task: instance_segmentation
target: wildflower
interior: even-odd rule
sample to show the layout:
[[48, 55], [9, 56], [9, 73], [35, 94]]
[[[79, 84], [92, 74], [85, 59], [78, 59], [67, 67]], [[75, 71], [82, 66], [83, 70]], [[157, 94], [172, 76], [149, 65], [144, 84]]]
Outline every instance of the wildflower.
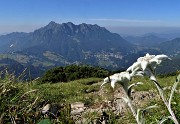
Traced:
[[126, 70], [126, 71], [131, 72], [131, 77], [136, 76], [143, 76], [145, 74], [149, 76], [150, 78], [150, 80], [157, 82], [155, 75], [155, 70], [158, 65], [162, 63], [161, 62], [169, 59], [171, 60], [168, 56], [163, 54], [159, 55], [151, 55], [148, 53], [143, 57], [139, 57], [135, 63]]
[[138, 62], [136, 62], [126, 70], [129, 71], [133, 71], [137, 68], [139, 67], [140, 68], [144, 71], [145, 70], [150, 66], [151, 67], [154, 69], [155, 69], [157, 65], [161, 64], [161, 62], [168, 59], [171, 59], [167, 57], [169, 56], [162, 54], [163, 55], [158, 55], [154, 56], [156, 55], [151, 55], [147, 53], [146, 56], [138, 58], [137, 61]]
[[[135, 76], [142, 76], [145, 74], [150, 75], [150, 78], [157, 88], [161, 97], [171, 116], [168, 116], [168, 118], [171, 118], [175, 124], [179, 124], [176, 118], [174, 113], [171, 108], [172, 100], [173, 95], [180, 80], [180, 74], [178, 77], [171, 90], [171, 92], [168, 102], [164, 96], [164, 93], [162, 88], [156, 79], [155, 74], [155, 69], [157, 65], [161, 64], [162, 61], [169, 59], [167, 55], [161, 54], [163, 55], [151, 55], [147, 53], [144, 57], [141, 57], [137, 59], [137, 61], [124, 72], [118, 73], [115, 74], [105, 78], [104, 81], [104, 82], [101, 86], [105, 84], [106, 83], [110, 82], [112, 87], [114, 88], [115, 87], [115, 83], [117, 83], [117, 82], [121, 84], [126, 93], [126, 95], [125, 97], [121, 97], [127, 104], [130, 108], [138, 124], [145, 123], [144, 118], [144, 114], [141, 113], [144, 113], [147, 109], [156, 108], [157, 108], [157, 105], [146, 107], [148, 108], [142, 109], [137, 109], [137, 112], [133, 105], [131, 99], [131, 91], [132, 87], [143, 84], [144, 83], [140, 82], [134, 83], [128, 86], [128, 82]], [[168, 119], [166, 118], [162, 120], [159, 122], [161, 123]], [[141, 114], [141, 117], [140, 115]]]
[[101, 86], [105, 84], [106, 83], [110, 82], [113, 89], [114, 89], [115, 85], [115, 83], [119, 82], [123, 87], [123, 88], [127, 89], [128, 85], [127, 87], [128, 84], [127, 83], [131, 80], [131, 76], [130, 73], [125, 71], [126, 72], [117, 73], [105, 78], [104, 81], [104, 82]]

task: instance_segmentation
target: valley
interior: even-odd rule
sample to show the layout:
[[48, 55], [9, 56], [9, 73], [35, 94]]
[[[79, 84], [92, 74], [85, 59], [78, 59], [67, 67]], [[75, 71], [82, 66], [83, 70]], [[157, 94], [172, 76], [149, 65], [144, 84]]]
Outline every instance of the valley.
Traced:
[[[135, 61], [138, 57], [147, 53], [154, 54], [161, 54], [161, 53], [169, 55], [170, 57], [178, 59], [180, 50], [180, 41], [177, 37], [177, 39], [167, 41], [167, 39], [158, 37], [151, 34], [140, 37], [125, 37], [125, 39], [118, 34], [110, 32], [106, 28], [95, 25], [87, 24], [83, 23], [79, 25], [76, 25], [70, 22], [66, 23], [59, 24], [55, 22], [51, 21], [48, 25], [29, 33], [17, 32], [4, 35], [0, 35], [0, 52], [1, 56], [0, 58], [2, 62], [1, 67], [10, 66], [9, 64], [17, 63], [22, 66], [25, 70], [28, 66], [29, 70], [34, 70], [35, 68], [40, 71], [32, 71], [34, 79], [35, 78], [42, 75], [42, 73], [48, 69], [59, 66], [66, 66], [72, 64], [82, 64], [96, 66], [112, 70], [121, 70], [125, 69]], [[179, 70], [180, 65], [176, 62], [176, 67], [173, 71]], [[36, 74], [36, 72], [41, 72]]]

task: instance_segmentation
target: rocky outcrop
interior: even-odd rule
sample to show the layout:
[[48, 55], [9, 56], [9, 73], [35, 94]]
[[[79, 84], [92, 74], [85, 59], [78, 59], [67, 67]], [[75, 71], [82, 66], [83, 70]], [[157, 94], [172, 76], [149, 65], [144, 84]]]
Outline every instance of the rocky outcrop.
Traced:
[[[113, 112], [111, 114], [112, 114], [118, 118], [119, 117], [124, 115], [129, 109], [127, 105], [121, 97], [123, 97], [125, 94], [122, 87], [118, 87], [113, 93], [113, 98], [112, 100], [108, 100], [106, 97], [107, 94], [106, 89], [101, 89], [97, 92], [95, 92], [96, 95], [100, 95], [103, 97], [104, 95], [103, 102], [99, 103], [95, 103], [94, 105], [90, 106], [86, 106], [82, 103], [80, 102], [72, 103], [71, 106], [71, 112], [72, 116], [75, 121], [76, 124], [84, 124], [88, 123], [97, 124], [108, 124], [110, 116], [112, 116], [109, 112]], [[132, 90], [132, 99], [134, 106], [142, 107], [151, 99], [159, 99], [159, 96], [156, 95], [154, 91], [138, 91]], [[90, 117], [92, 118], [89, 118]]]
[[[109, 97], [110, 95], [106, 89], [102, 87], [98, 92], [93, 92], [93, 95], [98, 95], [102, 96], [102, 100], [100, 103], [98, 102], [90, 106], [85, 105], [85, 103], [81, 102], [76, 102], [69, 104], [70, 112], [71, 113], [69, 113], [71, 117], [76, 124], [85, 124], [89, 123], [94, 124], [108, 124], [110, 120], [108, 119], [113, 116], [117, 119], [124, 116], [127, 111], [129, 111], [129, 109], [127, 105], [121, 97], [125, 97], [125, 93], [122, 87], [117, 88], [112, 94], [111, 99], [106, 97]], [[159, 99], [159, 95], [158, 97], [153, 90], [147, 91], [138, 91], [132, 90], [132, 96], [131, 98], [133, 102], [134, 106], [142, 107], [151, 99]], [[42, 113], [45, 115], [51, 114], [56, 116], [61, 110], [57, 104], [46, 104], [42, 109]]]

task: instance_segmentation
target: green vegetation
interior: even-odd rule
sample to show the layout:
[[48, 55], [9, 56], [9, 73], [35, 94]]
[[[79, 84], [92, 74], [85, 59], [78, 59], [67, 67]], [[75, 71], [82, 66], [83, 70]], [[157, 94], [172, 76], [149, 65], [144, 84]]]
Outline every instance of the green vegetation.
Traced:
[[[89, 104], [89, 102], [93, 103], [93, 100], [94, 102], [96, 96], [93, 96], [93, 94], [87, 94], [89, 93], [97, 91], [100, 89], [100, 84], [98, 84], [96, 83], [102, 80], [99, 78], [86, 78], [88, 79], [83, 79], [67, 82], [69, 83], [55, 83], [53, 84], [49, 83], [41, 84], [37, 85], [35, 82], [32, 86], [33, 89], [39, 89], [39, 95], [40, 95], [45, 99], [51, 102], [58, 103], [69, 103], [81, 101], [85, 103]], [[93, 83], [97, 85], [93, 85], [90, 83]]]
[[[106, 91], [105, 94], [99, 95], [98, 93], [100, 90], [100, 86], [102, 83], [102, 78], [87, 78], [71, 81], [64, 83], [40, 83], [38, 80], [24, 83], [18, 82], [18, 83], [13, 79], [11, 75], [7, 75], [2, 79], [0, 81], [0, 123], [4, 124], [8, 123], [12, 123], [13, 121], [17, 123], [30, 123], [34, 124], [38, 123], [40, 124], [46, 122], [56, 123], [57, 119], [54, 119], [50, 116], [46, 117], [45, 118], [41, 112], [42, 108], [48, 103], [60, 105], [64, 104], [64, 107], [58, 109], [59, 113], [58, 112], [58, 123], [63, 124], [72, 124], [76, 122], [71, 118], [69, 104], [76, 102], [81, 102], [85, 103], [85, 106], [92, 107], [98, 104], [103, 104], [104, 100], [108, 100], [113, 101], [113, 90], [108, 86], [111, 84], [107, 84], [102, 91]], [[158, 100], [150, 100], [145, 106], [153, 105], [156, 103], [158, 103], [159, 108], [149, 110], [145, 112], [146, 123], [156, 123], [157, 120], [159, 120], [168, 115], [168, 112], [161, 101], [157, 99]], [[111, 124], [117, 124], [122, 123], [126, 124], [131, 123], [135, 123], [134, 117], [132, 119], [132, 114], [128, 111], [123, 115], [118, 115], [114, 114], [112, 110], [106, 111]], [[135, 87], [135, 91], [146, 91], [151, 89], [155, 92], [157, 92], [154, 86], [150, 82], [148, 78], [142, 78], [138, 77], [133, 79], [132, 83], [140, 81], [144, 82], [144, 84], [140, 86]], [[180, 97], [178, 92], [175, 92], [175, 96], [173, 98], [172, 107], [179, 121], [180, 121]], [[160, 77], [158, 79], [160, 83], [163, 87], [167, 87], [172, 86], [175, 80], [177, 75], [174, 76]], [[90, 120], [97, 118], [101, 115], [95, 112], [86, 113], [86, 118]], [[171, 124], [173, 121], [169, 120], [164, 123]], [[165, 94], [170, 94], [170, 90], [168, 88]], [[179, 90], [180, 86], [178, 85], [177, 89]], [[120, 85], [117, 85], [116, 88], [120, 87]]]
[[42, 76], [41, 80], [43, 83], [48, 82], [56, 83], [57, 82], [64, 82], [71, 81], [83, 78], [88, 78], [92, 77], [103, 78], [107, 76], [109, 72], [107, 70], [99, 68], [100, 67], [95, 67], [84, 65], [80, 66], [76, 65], [69, 65], [71, 66], [61, 67], [57, 67], [49, 70], [43, 75], [45, 76]]

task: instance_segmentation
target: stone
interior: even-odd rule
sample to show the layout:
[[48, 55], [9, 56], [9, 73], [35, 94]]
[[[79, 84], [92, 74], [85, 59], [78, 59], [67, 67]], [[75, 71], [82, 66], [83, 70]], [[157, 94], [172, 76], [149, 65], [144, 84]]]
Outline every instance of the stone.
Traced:
[[77, 108], [79, 109], [75, 109], [71, 111], [72, 116], [73, 115], [76, 115], [82, 113], [84, 110], [84, 108]]
[[71, 109], [84, 108], [84, 103], [80, 102], [76, 102], [71, 104]]
[[47, 113], [50, 109], [51, 105], [49, 104], [47, 104], [43, 107], [42, 112], [43, 114], [47, 114]]

